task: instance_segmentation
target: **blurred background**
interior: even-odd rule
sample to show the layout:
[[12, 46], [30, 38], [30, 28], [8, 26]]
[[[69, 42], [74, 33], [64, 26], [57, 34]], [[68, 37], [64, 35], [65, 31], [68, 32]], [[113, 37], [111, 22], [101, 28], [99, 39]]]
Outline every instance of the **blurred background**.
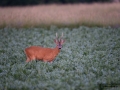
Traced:
[[119, 27], [120, 25], [120, 0], [1, 0], [0, 5], [0, 28], [9, 27], [32, 27], [49, 27], [52, 25], [54, 25], [58, 27], [70, 27], [89, 26], [100, 26], [104, 27], [108, 26]]
[[100, 2], [120, 2], [120, 0], [1, 0], [0, 6], [13, 6], [20, 5], [18, 6], [31, 5], [44, 4], [51, 4], [55, 3], [60, 4], [65, 4], [72, 3], [70, 4], [77, 3], [87, 3]]

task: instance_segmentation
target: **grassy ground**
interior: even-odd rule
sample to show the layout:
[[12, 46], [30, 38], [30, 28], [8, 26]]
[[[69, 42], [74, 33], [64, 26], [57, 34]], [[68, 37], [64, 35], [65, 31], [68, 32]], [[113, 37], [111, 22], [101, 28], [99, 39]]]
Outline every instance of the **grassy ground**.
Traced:
[[61, 27], [61, 26], [65, 26], [74, 27], [82, 25], [91, 26], [113, 26], [117, 27], [120, 26], [120, 3], [112, 3], [98, 4], [94, 3], [96, 4], [82, 4], [64, 5], [47, 5], [35, 6], [17, 7], [0, 7], [0, 27], [7, 27], [5, 26], [12, 27], [48, 27], [52, 25], [55, 25]]
[[[84, 27], [80, 26], [82, 27], [72, 29], [66, 28], [62, 28], [58, 29], [57, 27], [51, 27], [50, 30], [46, 30], [41, 28], [17, 29], [13, 28], [6, 28], [0, 29], [0, 89], [3, 90], [98, 90], [98, 89], [102, 90], [103, 86], [105, 85], [109, 85], [108, 89], [111, 89], [110, 84], [114, 85], [120, 84], [120, 32], [120, 28], [116, 29], [110, 28], [98, 28], [96, 27], [92, 28]], [[53, 63], [36, 62], [34, 61], [29, 63], [25, 63], [26, 59], [25, 55], [23, 51], [26, 47], [33, 45], [40, 45], [46, 47], [54, 47], [55, 45], [53, 41], [53, 40], [57, 31], [60, 35], [62, 31], [64, 34], [64, 38], [66, 41], [61, 51]], [[116, 88], [120, 89], [120, 86], [116, 86]]]

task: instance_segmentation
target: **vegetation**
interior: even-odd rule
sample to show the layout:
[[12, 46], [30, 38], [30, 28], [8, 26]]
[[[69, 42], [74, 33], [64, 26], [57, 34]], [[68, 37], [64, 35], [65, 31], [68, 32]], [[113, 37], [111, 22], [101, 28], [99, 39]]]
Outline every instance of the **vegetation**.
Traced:
[[0, 26], [1, 28], [6, 27], [49, 27], [52, 25], [54, 25], [60, 27], [66, 26], [69, 27], [79, 27], [80, 25], [91, 26], [110, 26], [119, 27], [120, 25], [120, 3], [112, 3], [98, 4], [94, 3], [96, 4], [86, 4], [62, 5], [43, 5], [37, 6], [15, 7], [1, 7], [0, 10]]
[[[120, 58], [120, 28], [114, 29], [109, 27], [107, 28], [100, 28], [96, 27], [90, 28], [82, 26], [78, 28], [69, 29], [69, 28], [58, 28], [54, 26], [53, 25], [50, 29], [50, 30], [39, 28], [18, 29], [12, 28], [6, 28], [0, 29], [0, 84], [0, 89], [3, 90], [96, 90], [100, 89], [101, 90], [103, 88], [104, 84], [108, 84], [109, 85], [113, 83], [117, 83], [114, 85], [119, 85], [120, 81], [120, 64], [119, 66]], [[53, 63], [45, 63], [41, 61], [35, 62], [37, 61], [31, 61], [33, 62], [26, 63], [26, 58], [24, 53], [24, 49], [29, 46], [34, 45], [40, 45], [46, 47], [54, 47], [55, 45], [53, 39], [55, 38], [55, 34], [57, 31], [60, 35], [62, 31], [64, 34], [65, 43], [59, 55], [58, 55]], [[111, 88], [116, 88], [120, 89], [120, 86], [116, 86]]]
[[99, 2], [110, 2], [113, 0], [1, 0], [0, 6], [19, 6], [30, 5], [43, 4], [49, 4], [53, 3], [56, 4], [54, 3], [58, 4], [62, 4], [75, 3], [86, 3]]

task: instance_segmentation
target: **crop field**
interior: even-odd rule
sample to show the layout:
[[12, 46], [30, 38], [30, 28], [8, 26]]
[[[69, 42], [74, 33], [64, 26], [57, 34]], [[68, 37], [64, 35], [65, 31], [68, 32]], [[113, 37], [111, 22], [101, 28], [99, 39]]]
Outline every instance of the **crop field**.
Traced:
[[60, 27], [65, 27], [63, 26], [72, 27], [79, 27], [80, 25], [89, 26], [107, 26], [120, 27], [120, 3], [94, 3], [92, 4], [77, 4], [59, 5], [54, 5], [56, 4], [48, 5], [28, 6], [20, 7], [0, 7], [0, 28], [9, 27], [16, 27], [20, 28], [27, 27], [27, 28], [32, 27], [49, 27], [52, 25], [54, 25]]
[[[0, 29], [0, 89], [3, 90], [104, 90], [114, 90], [119, 90], [120, 88], [120, 28], [114, 29], [110, 27], [106, 28], [102, 28], [94, 27], [90, 28], [83, 26], [79, 26], [81, 27], [71, 29], [69, 28], [58, 28], [54, 26], [52, 26], [49, 30], [41, 28], [26, 28], [28, 29], [22, 28], [24, 29], [6, 28]], [[24, 53], [24, 49], [29, 46], [34, 45], [39, 45], [45, 47], [55, 47], [55, 44], [53, 40], [55, 39], [55, 34], [56, 32], [60, 35], [63, 31], [64, 35], [65, 42], [61, 51], [54, 61], [54, 62], [50, 63], [39, 61], [38, 62], [34, 61], [28, 63], [24, 62], [26, 61], [26, 57]], [[107, 86], [104, 88], [105, 85], [109, 85]]]

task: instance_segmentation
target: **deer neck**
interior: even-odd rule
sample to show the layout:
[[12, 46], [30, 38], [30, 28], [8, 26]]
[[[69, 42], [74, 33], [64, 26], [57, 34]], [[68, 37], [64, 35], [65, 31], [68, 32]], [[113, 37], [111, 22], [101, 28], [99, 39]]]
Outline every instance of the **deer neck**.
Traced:
[[54, 53], [59, 53], [60, 51], [61, 50], [57, 47], [54, 48]]

